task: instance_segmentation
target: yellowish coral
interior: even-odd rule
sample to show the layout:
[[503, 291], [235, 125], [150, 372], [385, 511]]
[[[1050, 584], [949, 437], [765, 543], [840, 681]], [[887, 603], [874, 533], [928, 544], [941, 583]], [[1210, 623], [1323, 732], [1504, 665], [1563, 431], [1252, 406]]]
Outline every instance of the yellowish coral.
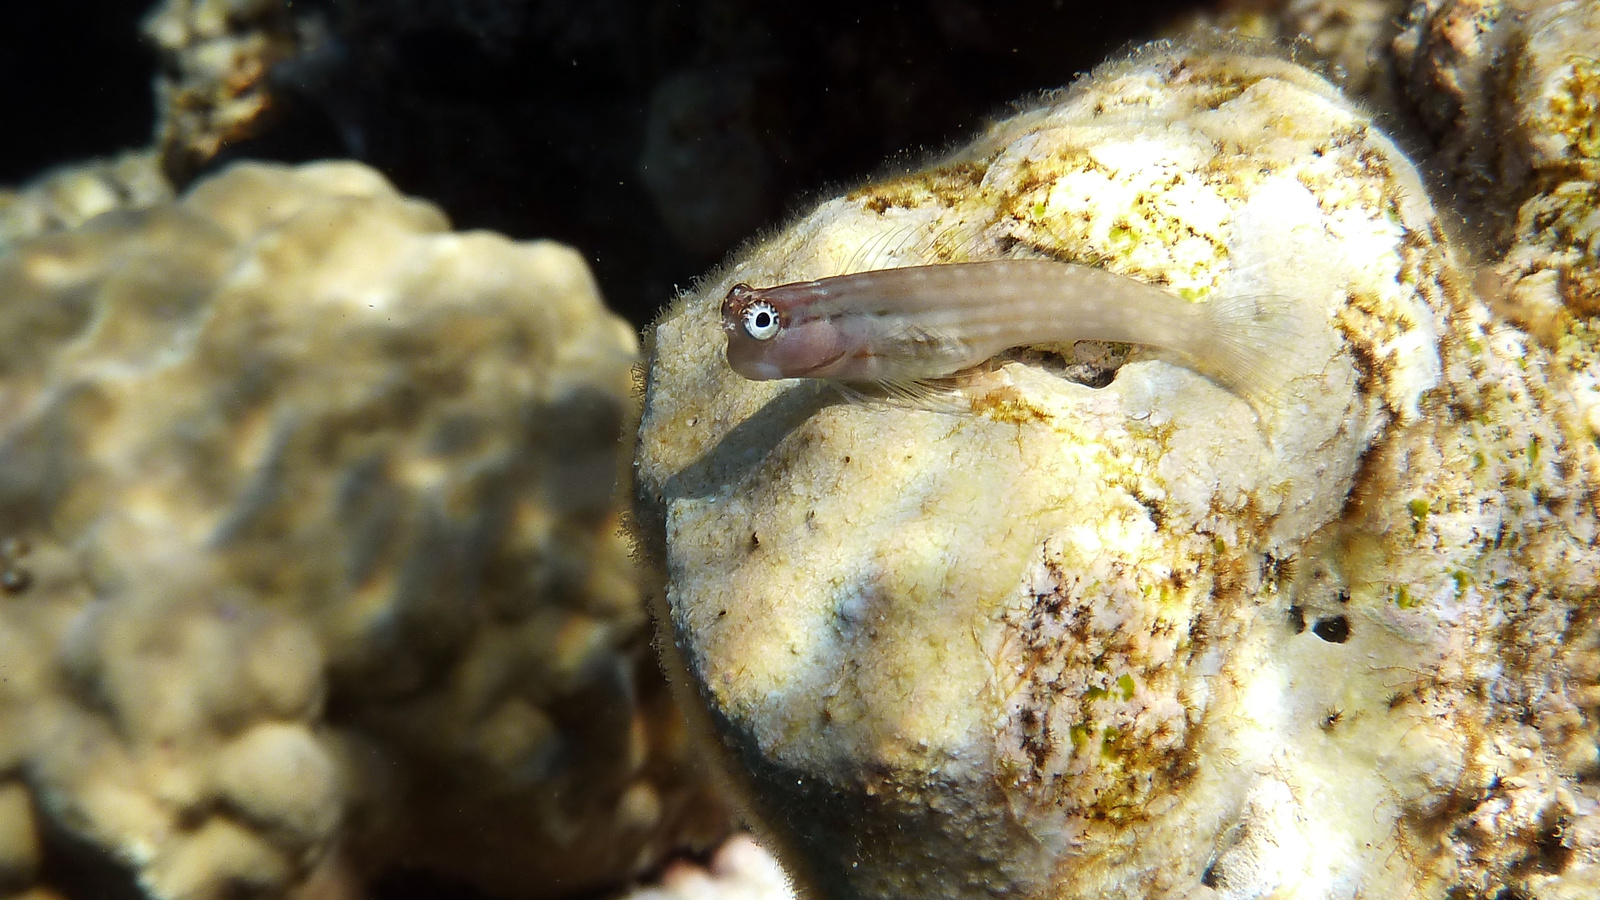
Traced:
[[124, 153], [116, 158], [68, 166], [49, 172], [18, 189], [0, 189], [0, 253], [16, 242], [49, 232], [77, 226], [95, 216], [117, 209], [139, 209], [169, 202], [174, 192], [161, 171], [159, 159], [153, 151]]
[[[152, 210], [115, 212], [0, 253], [0, 790], [0, 878], [28, 883], [36, 816], [117, 858], [153, 898], [360, 892], [359, 877], [400, 861], [509, 896], [545, 897], [612, 883], [723, 827], [723, 808], [685, 762], [683, 729], [649, 660], [642, 601], [613, 495], [636, 346], [629, 326], [605, 310], [582, 258], [565, 246], [453, 231], [436, 207], [400, 196], [379, 174], [354, 163], [237, 166]], [[24, 773], [32, 801], [19, 806], [15, 777]]]
[[1202, 8], [1187, 25], [1191, 29], [1218, 29], [1276, 41], [1295, 48], [1297, 60], [1314, 61], [1351, 94], [1386, 102], [1391, 99], [1394, 76], [1391, 56], [1378, 50], [1394, 39], [1399, 23], [1413, 4], [1410, 0], [1280, 0], [1261, 4], [1217, 4]]
[[[1600, 867], [1593, 772], [1596, 658], [1596, 450], [1569, 395], [1547, 384], [1548, 357], [1522, 333], [1494, 321], [1461, 276], [1413, 167], [1363, 112], [1320, 78], [1255, 47], [1153, 46], [994, 128], [964, 151], [924, 172], [826, 203], [685, 298], [657, 327], [638, 458], [640, 526], [664, 577], [673, 656], [705, 702], [786, 862], [816, 897], [1353, 897], [1591, 896]], [[1194, 372], [1136, 355], [1100, 390], [1069, 380], [1048, 354], [1027, 353], [968, 379], [966, 413], [844, 402], [812, 383], [741, 381], [724, 364], [717, 305], [731, 283], [771, 284], [833, 274], [853, 265], [898, 265], [1029, 254], [1089, 262], [1165, 286], [1194, 303], [1236, 291], [1291, 296], [1321, 327], [1301, 343], [1302, 376], [1260, 413]]]
[[1600, 218], [1600, 67], [1595, 50], [1600, 44], [1600, 5], [1586, 0], [1425, 0], [1414, 4], [1392, 48], [1398, 67], [1408, 74], [1410, 96], [1424, 123], [1435, 132], [1441, 159], [1469, 213], [1495, 226], [1495, 242], [1504, 254], [1495, 267], [1501, 282], [1494, 291], [1499, 309], [1514, 322], [1553, 346], [1575, 319], [1600, 315]]
[[40, 843], [28, 793], [23, 785], [14, 781], [0, 782], [0, 891], [9, 896], [32, 881], [40, 864]]
[[301, 37], [286, 0], [164, 0], [148, 13], [143, 23], [144, 35], [157, 47], [165, 63], [154, 82], [159, 118], [156, 145], [166, 173], [183, 185], [202, 167], [230, 143], [255, 136], [265, 127], [275, 101], [269, 79], [273, 66], [297, 54]]

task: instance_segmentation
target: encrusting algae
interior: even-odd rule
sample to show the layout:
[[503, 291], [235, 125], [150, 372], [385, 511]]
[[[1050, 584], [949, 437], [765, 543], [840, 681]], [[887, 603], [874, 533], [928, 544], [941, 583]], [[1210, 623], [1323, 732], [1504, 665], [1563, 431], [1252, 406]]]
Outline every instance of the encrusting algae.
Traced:
[[[637, 464], [640, 530], [663, 579], [668, 656], [703, 703], [757, 814], [803, 892], [820, 897], [1495, 897], [1504, 888], [1539, 897], [1591, 897], [1600, 886], [1595, 737], [1600, 624], [1593, 621], [1598, 453], [1570, 395], [1549, 387], [1561, 367], [1596, 346], [1586, 337], [1560, 360], [1491, 313], [1472, 291], [1412, 165], [1360, 110], [1320, 77], [1262, 48], [1215, 42], [1153, 45], [991, 128], [964, 150], [920, 173], [826, 202], [682, 299], [656, 328]], [[1116, 369], [1060, 345], [1008, 353], [963, 380], [965, 414], [844, 401], [804, 380], [746, 381], [727, 366], [721, 303], [735, 284], [783, 285], [852, 272], [865, 246], [889, 247], [870, 269], [1033, 256], [1092, 265], [1190, 300], [1249, 295], [1291, 298], [1306, 323], [1292, 378], [1259, 410], [1203, 374], [1136, 350]]]

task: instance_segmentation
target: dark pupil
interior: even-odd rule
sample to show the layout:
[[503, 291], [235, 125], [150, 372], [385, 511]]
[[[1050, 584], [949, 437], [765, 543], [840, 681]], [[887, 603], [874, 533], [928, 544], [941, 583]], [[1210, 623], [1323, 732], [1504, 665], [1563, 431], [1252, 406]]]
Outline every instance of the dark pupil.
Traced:
[[771, 317], [769, 313], [764, 311], [757, 311], [754, 321], [756, 329], [766, 329], [771, 323]]

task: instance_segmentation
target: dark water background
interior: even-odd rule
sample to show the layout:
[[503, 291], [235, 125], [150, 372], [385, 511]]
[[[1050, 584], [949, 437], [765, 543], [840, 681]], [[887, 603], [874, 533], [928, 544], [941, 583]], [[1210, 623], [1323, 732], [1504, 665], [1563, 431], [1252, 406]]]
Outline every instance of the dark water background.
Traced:
[[[575, 245], [591, 260], [608, 303], [638, 325], [740, 243], [820, 199], [869, 177], [914, 167], [1008, 110], [1010, 103], [1062, 85], [1129, 42], [1151, 36], [1184, 12], [1205, 6], [1181, 0], [1110, 4], [1059, 0], [765, 3], [745, 0], [293, 0], [292, 14], [321, 16], [332, 38], [319, 52], [274, 72], [277, 100], [272, 123], [259, 137], [226, 150], [210, 167], [245, 157], [295, 162], [326, 157], [358, 158], [382, 170], [404, 191], [442, 204], [459, 228], [491, 228], [517, 238], [550, 237]], [[8, 125], [0, 149], [0, 184], [16, 184], [49, 167], [150, 143], [156, 117], [149, 83], [159, 61], [137, 28], [151, 0], [58, 0], [8, 4], [0, 17], [0, 120]]]
[[149, 143], [156, 116], [149, 83], [157, 58], [140, 40], [139, 23], [151, 0], [53, 0], [41, 3], [10, 0], [0, 14], [0, 132], [0, 185], [12, 186], [49, 167]]

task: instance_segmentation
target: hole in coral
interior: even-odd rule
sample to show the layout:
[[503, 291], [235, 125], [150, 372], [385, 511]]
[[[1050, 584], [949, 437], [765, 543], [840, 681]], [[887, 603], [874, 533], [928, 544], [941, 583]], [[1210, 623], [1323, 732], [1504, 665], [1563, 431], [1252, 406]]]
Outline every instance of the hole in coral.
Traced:
[[1347, 619], [1344, 614], [1318, 619], [1312, 628], [1314, 634], [1323, 640], [1331, 643], [1340, 644], [1344, 643], [1349, 639], [1350, 627]]
[[1565, 821], [1561, 820], [1542, 830], [1534, 840], [1534, 846], [1537, 851], [1536, 867], [1548, 872], [1559, 873], [1567, 868], [1573, 854], [1572, 848], [1567, 846], [1564, 840], [1566, 828]]
[[1122, 365], [1127, 361], [1133, 345], [1087, 340], [1078, 342], [1070, 347], [1056, 349], [1022, 348], [1013, 351], [1006, 356], [1027, 364], [1039, 366], [1068, 380], [1096, 389], [1103, 388], [1111, 384]]
[[1306, 627], [1306, 623], [1303, 608], [1298, 605], [1293, 605], [1289, 607], [1287, 617], [1289, 626], [1295, 634], [1303, 633]]

